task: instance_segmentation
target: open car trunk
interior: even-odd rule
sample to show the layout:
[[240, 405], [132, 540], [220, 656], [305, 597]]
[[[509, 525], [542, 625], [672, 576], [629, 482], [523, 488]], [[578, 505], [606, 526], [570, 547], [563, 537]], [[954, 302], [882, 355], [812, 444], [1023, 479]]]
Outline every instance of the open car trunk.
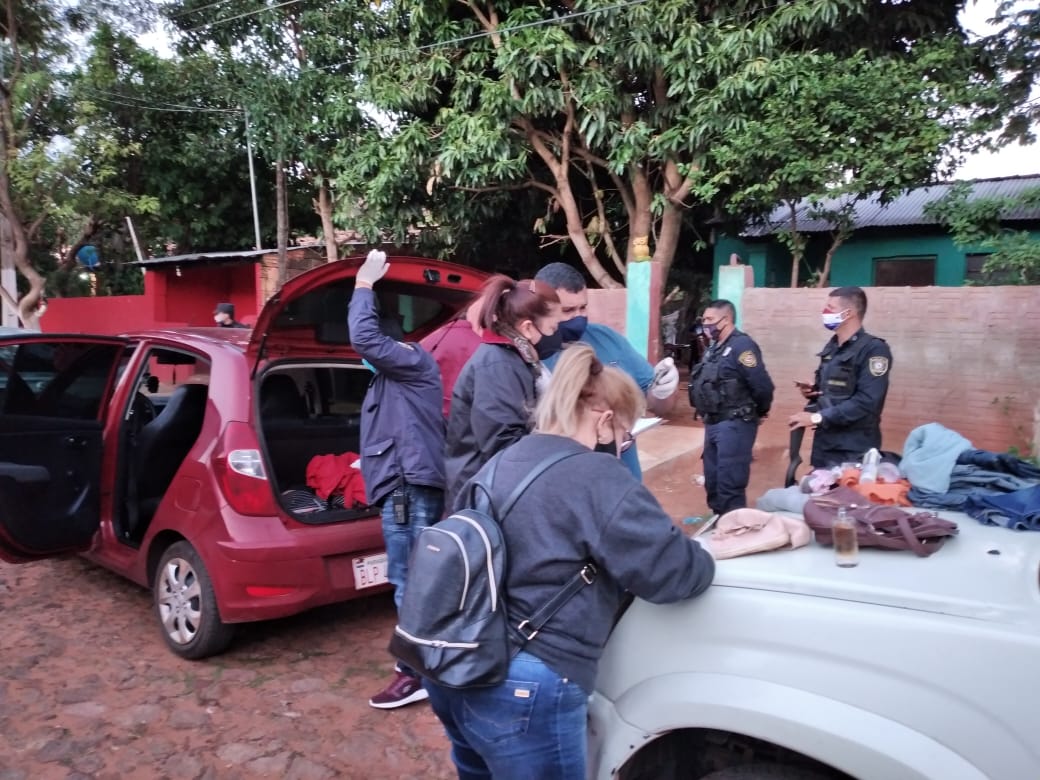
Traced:
[[361, 406], [372, 374], [358, 362], [285, 364], [265, 373], [260, 385], [260, 417], [258, 426], [269, 470], [268, 476], [273, 490], [285, 510], [300, 522], [311, 524], [347, 521], [370, 516], [377, 510], [365, 503], [363, 480], [359, 469], [351, 467], [359, 454]]
[[[372, 376], [351, 345], [347, 316], [360, 256], [321, 266], [290, 280], [263, 306], [245, 353], [253, 365], [258, 385], [258, 430], [272, 487], [286, 511], [299, 521], [312, 524], [344, 521], [373, 515], [375, 508], [365, 506], [361, 473], [349, 465], [359, 452], [361, 407]], [[375, 288], [380, 319], [395, 319], [405, 341], [417, 342], [457, 315], [472, 299], [487, 275], [475, 269], [422, 258], [391, 256], [388, 272]]]

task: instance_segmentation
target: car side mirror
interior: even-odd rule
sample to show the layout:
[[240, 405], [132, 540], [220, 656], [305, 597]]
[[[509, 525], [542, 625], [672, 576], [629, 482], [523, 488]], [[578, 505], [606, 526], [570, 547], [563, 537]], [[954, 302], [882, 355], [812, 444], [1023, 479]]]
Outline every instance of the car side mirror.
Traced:
[[159, 386], [159, 381], [157, 377], [153, 375], [151, 375], [146, 378], [145, 385], [148, 392], [154, 394], [158, 392]]

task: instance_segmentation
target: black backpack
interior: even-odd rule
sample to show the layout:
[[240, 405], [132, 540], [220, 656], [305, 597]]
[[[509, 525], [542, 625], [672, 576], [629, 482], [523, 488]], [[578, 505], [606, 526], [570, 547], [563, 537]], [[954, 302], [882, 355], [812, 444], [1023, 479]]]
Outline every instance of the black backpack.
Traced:
[[469, 506], [420, 531], [411, 553], [406, 588], [389, 648], [391, 654], [423, 677], [441, 685], [454, 688], [497, 685], [505, 679], [512, 658], [577, 591], [594, 581], [597, 569], [589, 561], [536, 614], [509, 627], [504, 589], [507, 559], [501, 524], [524, 491], [552, 465], [579, 452], [556, 453], [543, 460], [519, 483], [497, 512], [491, 501], [491, 489], [501, 452], [492, 458], [484, 479], [473, 482], [469, 495]]

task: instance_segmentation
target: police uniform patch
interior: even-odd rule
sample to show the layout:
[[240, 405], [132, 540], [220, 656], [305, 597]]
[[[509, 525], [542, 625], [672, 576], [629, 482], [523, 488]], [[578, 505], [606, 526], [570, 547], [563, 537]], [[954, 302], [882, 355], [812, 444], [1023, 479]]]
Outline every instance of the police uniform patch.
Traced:
[[752, 350], [746, 350], [738, 356], [738, 361], [747, 368], [754, 368], [758, 365], [756, 356]]
[[868, 365], [869, 370], [872, 376], [879, 377], [883, 376], [887, 373], [889, 366], [889, 359], [884, 356], [873, 356], [869, 358]]

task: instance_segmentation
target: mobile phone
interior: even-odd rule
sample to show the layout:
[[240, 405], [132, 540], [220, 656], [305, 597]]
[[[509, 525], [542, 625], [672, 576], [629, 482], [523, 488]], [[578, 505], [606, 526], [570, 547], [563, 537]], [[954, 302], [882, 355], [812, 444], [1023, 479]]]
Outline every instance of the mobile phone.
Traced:
[[407, 509], [407, 492], [402, 488], [398, 488], [392, 493], [391, 497], [394, 521], [398, 524], [405, 524], [408, 522]]

